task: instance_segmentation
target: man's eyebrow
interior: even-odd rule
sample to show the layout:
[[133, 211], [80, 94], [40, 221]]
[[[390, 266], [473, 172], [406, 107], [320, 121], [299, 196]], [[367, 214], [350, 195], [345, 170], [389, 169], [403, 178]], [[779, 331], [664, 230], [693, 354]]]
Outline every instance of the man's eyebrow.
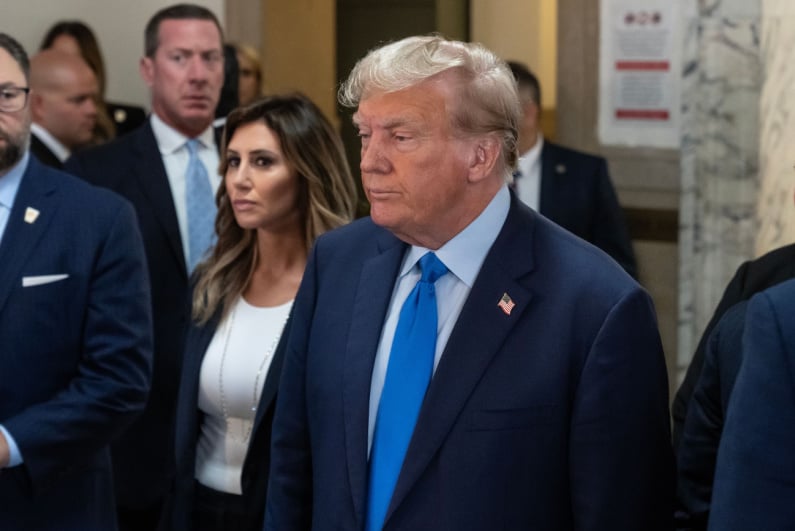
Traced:
[[[382, 128], [390, 130], [400, 127], [413, 125], [416, 122], [410, 118], [406, 117], [396, 117], [385, 120], [381, 125]], [[354, 114], [352, 117], [353, 124], [360, 127], [362, 119], [358, 114]]]

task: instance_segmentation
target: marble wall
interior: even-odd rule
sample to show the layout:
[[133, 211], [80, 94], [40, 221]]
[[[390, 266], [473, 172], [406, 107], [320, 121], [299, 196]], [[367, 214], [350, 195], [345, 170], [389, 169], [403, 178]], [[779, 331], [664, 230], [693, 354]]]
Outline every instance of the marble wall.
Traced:
[[772, 249], [795, 241], [795, 207], [794, 203], [795, 177], [795, 78], [795, 62], [792, 57], [795, 46], [795, 3], [790, 0], [762, 0], [761, 53], [764, 68], [764, 82], [761, 95], [760, 116], [760, 187], [757, 208], [759, 230], [756, 242], [756, 254], [760, 255]]
[[752, 256], [758, 225], [755, 215], [759, 181], [759, 101], [761, 90], [760, 26], [761, 14], [760, 0], [691, 0], [691, 8], [684, 20], [686, 31], [683, 66], [683, 101], [681, 165], [679, 298], [677, 377], [682, 378], [699, 339], [727, 283], [740, 263]]

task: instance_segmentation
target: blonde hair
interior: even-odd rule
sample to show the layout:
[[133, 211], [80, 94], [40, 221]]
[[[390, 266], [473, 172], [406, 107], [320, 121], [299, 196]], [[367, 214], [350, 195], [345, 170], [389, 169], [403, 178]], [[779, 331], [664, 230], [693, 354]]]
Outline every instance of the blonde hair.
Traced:
[[514, 78], [504, 61], [480, 44], [453, 41], [437, 35], [409, 37], [372, 50], [356, 64], [348, 78], [341, 86], [338, 92], [338, 99], [343, 106], [354, 107], [372, 91], [383, 92], [394, 92], [418, 85], [448, 71], [456, 76], [458, 93], [454, 99], [455, 105], [451, 119], [454, 128], [464, 134], [482, 135], [496, 133], [501, 137], [501, 157], [504, 170], [514, 167], [517, 159], [517, 137], [521, 111]]
[[[239, 127], [246, 124], [262, 121], [279, 140], [282, 151], [288, 163], [297, 172], [300, 189], [298, 207], [302, 215], [304, 242], [308, 251], [320, 234], [352, 221], [355, 210], [356, 190], [340, 137], [316, 105], [300, 93], [266, 97], [244, 107], [237, 108], [227, 118], [223, 137], [220, 170], [222, 177], [228, 168], [227, 145]], [[201, 324], [206, 322], [220, 309], [223, 317], [227, 313], [238, 296], [245, 290], [257, 264], [258, 255], [256, 229], [242, 229], [236, 222], [225, 186], [223, 182], [215, 195], [218, 211], [215, 224], [217, 243], [208, 258], [197, 267], [193, 303], [193, 318]]]

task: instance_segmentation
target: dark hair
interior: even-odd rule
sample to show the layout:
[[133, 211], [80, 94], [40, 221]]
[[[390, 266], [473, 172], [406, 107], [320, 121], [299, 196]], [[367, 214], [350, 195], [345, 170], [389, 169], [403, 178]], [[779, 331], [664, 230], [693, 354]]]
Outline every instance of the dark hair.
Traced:
[[215, 24], [221, 37], [219, 44], [223, 43], [223, 32], [220, 24], [216, 16], [207, 8], [193, 4], [177, 4], [162, 9], [153, 15], [146, 25], [144, 37], [145, 39], [145, 45], [144, 52], [146, 57], [153, 57], [155, 54], [159, 45], [159, 28], [162, 21], [175, 19], [182, 20], [194, 19], [211, 21]]
[[51, 48], [59, 36], [66, 35], [72, 37], [76, 42], [80, 51], [81, 56], [94, 73], [98, 83], [99, 94], [104, 97], [106, 84], [106, 76], [103, 58], [101, 52], [98, 42], [91, 28], [83, 22], [75, 20], [66, 20], [55, 23], [44, 36], [39, 49], [43, 50]]
[[[278, 139], [283, 154], [288, 165], [296, 171], [299, 183], [299, 208], [303, 225], [303, 236], [307, 251], [320, 234], [345, 224], [353, 219], [357, 194], [339, 135], [317, 106], [303, 94], [295, 93], [263, 98], [247, 106], [237, 108], [227, 117], [222, 144], [219, 172], [224, 178], [228, 168], [227, 147], [239, 127], [259, 122], [267, 126]], [[255, 230], [241, 228], [236, 222], [225, 184], [221, 184], [216, 195], [217, 212], [215, 227], [218, 239], [208, 259], [201, 263], [196, 270], [198, 279], [193, 300], [193, 317], [200, 323], [206, 322], [220, 307], [224, 316], [234, 301], [246, 288], [256, 265], [258, 244]]]
[[25, 76], [26, 82], [29, 80], [30, 68], [30, 64], [28, 56], [23, 46], [19, 42], [9, 35], [5, 33], [0, 33], [0, 48], [4, 49], [15, 60], [22, 70]]
[[541, 89], [537, 78], [529, 68], [523, 64], [515, 61], [507, 61], [507, 64], [515, 78], [517, 83], [517, 87], [521, 95], [525, 93], [529, 93], [530, 98], [540, 109], [541, 105]]
[[236, 48], [230, 44], [224, 44], [223, 48], [224, 60], [224, 81], [221, 90], [219, 101], [216, 108], [215, 117], [218, 118], [227, 116], [231, 111], [239, 105], [239, 65], [237, 59]]

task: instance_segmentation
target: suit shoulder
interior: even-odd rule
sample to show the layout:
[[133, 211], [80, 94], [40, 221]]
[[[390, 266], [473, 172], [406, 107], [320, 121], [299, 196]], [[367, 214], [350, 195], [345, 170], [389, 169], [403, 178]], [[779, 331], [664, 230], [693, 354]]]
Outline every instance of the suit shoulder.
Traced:
[[50, 168], [43, 168], [41, 175], [50, 179], [60, 189], [64, 199], [85, 210], [91, 210], [98, 214], [106, 214], [117, 212], [121, 209], [132, 209], [130, 203], [124, 198], [111, 190], [93, 185], [66, 171]]
[[571, 163], [592, 164], [606, 164], [606, 160], [604, 157], [577, 150], [544, 140], [544, 146], [548, 151], [552, 155], [559, 159], [563, 159]]
[[758, 291], [765, 289], [795, 276], [795, 244], [791, 244], [773, 250], [755, 259], [743, 263], [738, 269], [736, 275], [742, 284], [742, 291], [749, 296]]
[[382, 238], [391, 238], [397, 241], [397, 238], [393, 236], [386, 230], [376, 225], [369, 216], [355, 220], [348, 224], [330, 231], [320, 236], [315, 245], [324, 249], [330, 249], [339, 250], [342, 252], [349, 252], [354, 249], [361, 247], [369, 242], [374, 242]]
[[82, 168], [80, 169], [104, 168], [110, 166], [118, 166], [127, 163], [134, 155], [135, 146], [139, 144], [146, 133], [144, 129], [147, 126], [143, 126], [133, 131], [116, 138], [109, 142], [79, 151], [72, 155], [67, 161], [65, 165], [67, 169]]
[[576, 236], [540, 215], [536, 214], [536, 220], [534, 230], [534, 246], [533, 253], [538, 262], [536, 266], [541, 273], [550, 279], [549, 285], [565, 285], [586, 293], [590, 293], [609, 299], [619, 298], [629, 292], [641, 288], [612, 257], [600, 249]]
[[769, 300], [771, 304], [779, 314], [785, 313], [790, 314], [795, 311], [795, 279], [791, 279], [775, 285], [762, 292]]

